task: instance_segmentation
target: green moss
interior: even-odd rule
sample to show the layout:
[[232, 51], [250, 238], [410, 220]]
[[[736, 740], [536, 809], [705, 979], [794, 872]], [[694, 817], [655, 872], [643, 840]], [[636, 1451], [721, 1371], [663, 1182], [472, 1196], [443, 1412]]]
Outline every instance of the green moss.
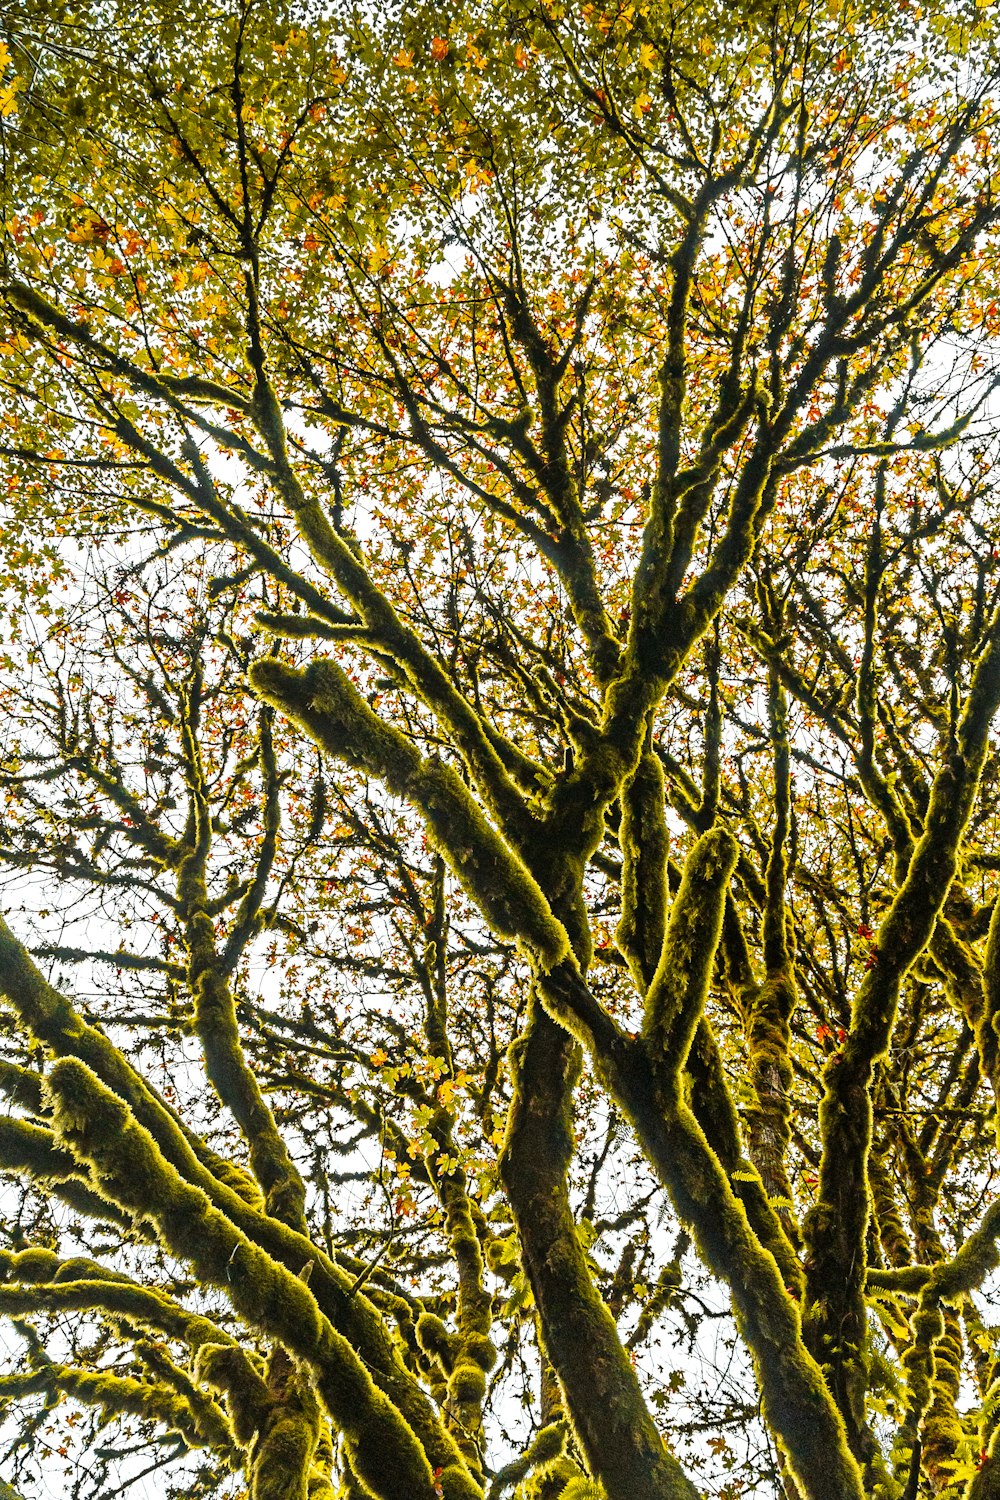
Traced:
[[[402, 1363], [374, 1307], [343, 1272], [310, 1241], [262, 1213], [261, 1191], [254, 1179], [236, 1164], [224, 1161], [186, 1130], [101, 1030], [88, 1025], [65, 996], [51, 986], [0, 917], [0, 991], [10, 998], [25, 1028], [58, 1057], [77, 1057], [89, 1066], [100, 1080], [127, 1104], [137, 1123], [149, 1131], [159, 1151], [185, 1182], [201, 1190], [215, 1207], [282, 1265], [297, 1272], [308, 1260], [318, 1264], [312, 1288], [332, 1319], [362, 1351], [365, 1362], [425, 1447], [432, 1467], [444, 1467], [457, 1461], [457, 1448], [435, 1408]], [[72, 1206], [96, 1219], [112, 1218], [131, 1225], [131, 1213], [75, 1179], [55, 1188]], [[74, 1173], [86, 1175], [87, 1166], [75, 1160], [71, 1163]]]
[[884, 1162], [879, 1154], [873, 1153], [869, 1165], [869, 1178], [872, 1191], [873, 1205], [879, 1236], [887, 1258], [893, 1267], [906, 1267], [913, 1259], [912, 1251]]
[[663, 945], [668, 895], [666, 872], [669, 842], [665, 818], [665, 782], [659, 758], [647, 750], [622, 793], [619, 838], [623, 859], [621, 883], [621, 916], [616, 932], [616, 943], [628, 963], [639, 993], [644, 995], [658, 965]]
[[108, 1418], [134, 1416], [177, 1433], [190, 1448], [212, 1447], [225, 1458], [236, 1460], [228, 1424], [214, 1403], [192, 1391], [193, 1400], [189, 1400], [160, 1382], [134, 1379], [103, 1370], [88, 1370], [46, 1359], [33, 1370], [0, 1378], [0, 1406], [7, 1400], [39, 1393], [60, 1393], [84, 1404], [99, 1407]]
[[933, 1344], [930, 1395], [921, 1430], [922, 1465], [936, 1488], [943, 1488], [949, 1481], [956, 1456], [961, 1450], [965, 1435], [956, 1408], [962, 1378], [963, 1346], [958, 1317], [953, 1309], [945, 1307], [942, 1311], [942, 1327]]
[[523, 1453], [497, 1471], [487, 1493], [486, 1500], [496, 1500], [508, 1490], [519, 1484], [536, 1471], [551, 1468], [564, 1452], [568, 1431], [565, 1421], [557, 1421], [540, 1429]]
[[48, 983], [27, 952], [0, 917], [0, 992], [9, 998], [26, 1030], [57, 1057], [76, 1057], [88, 1065], [103, 1082], [129, 1103], [137, 1119], [151, 1131], [169, 1161], [191, 1180], [199, 1181], [210, 1190], [215, 1183], [223, 1182], [251, 1205], [260, 1203], [260, 1191], [253, 1179], [235, 1164], [223, 1161], [185, 1130], [125, 1057], [100, 1030], [87, 1024], [67, 998]]
[[4, 1060], [0, 1060], [0, 1088], [14, 1104], [23, 1110], [36, 1115], [41, 1112], [43, 1079], [40, 1073], [19, 1066]]
[[907, 1385], [906, 1412], [893, 1442], [893, 1457], [897, 1480], [904, 1481], [908, 1477], [913, 1460], [914, 1451], [919, 1439], [921, 1423], [932, 1399], [933, 1343], [944, 1332], [944, 1320], [934, 1298], [925, 1291], [910, 1318], [912, 1341], [903, 1354], [901, 1361]]
[[76, 1159], [57, 1144], [50, 1130], [14, 1117], [0, 1117], [0, 1167], [29, 1176], [79, 1213], [96, 1220], [120, 1220], [121, 1216], [117, 1209], [99, 1194]]
[[486, 1376], [480, 1365], [471, 1361], [463, 1360], [456, 1364], [449, 1379], [449, 1393], [453, 1401], [460, 1406], [479, 1406], [486, 1394]]
[[183, 1181], [164, 1159], [150, 1135], [131, 1116], [128, 1107], [79, 1062], [65, 1058], [51, 1069], [47, 1086], [57, 1132], [81, 1160], [87, 1161], [109, 1195], [153, 1224], [164, 1247], [191, 1264], [202, 1283], [224, 1287], [235, 1309], [248, 1323], [284, 1345], [313, 1372], [319, 1393], [350, 1449], [355, 1470], [379, 1500], [393, 1500], [401, 1493], [412, 1494], [415, 1500], [434, 1500], [431, 1468], [410, 1427], [373, 1382], [351, 1346], [324, 1318], [307, 1286], [247, 1238], [217, 1210], [200, 1190]]
[[717, 826], [700, 837], [688, 855], [680, 887], [672, 905], [660, 959], [647, 994], [643, 1030], [648, 1047], [665, 1058], [668, 1070], [680, 1078], [706, 1001], [721, 931], [727, 888], [738, 854], [736, 843], [727, 831]]
[[308, 1500], [309, 1478], [316, 1441], [316, 1427], [303, 1412], [284, 1409], [269, 1425], [257, 1448], [252, 1468], [251, 1500]]
[[[211, 844], [211, 818], [204, 798], [200, 748], [191, 715], [185, 717], [185, 740], [189, 787], [196, 818], [189, 846], [177, 865], [177, 898], [188, 954], [186, 982], [194, 1003], [194, 1029], [202, 1045], [207, 1076], [220, 1099], [239, 1124], [249, 1148], [251, 1166], [263, 1189], [266, 1211], [304, 1234], [305, 1188], [242, 1049], [227, 966], [217, 951], [215, 924], [210, 914], [206, 870]], [[269, 793], [265, 802], [264, 835], [257, 859], [260, 892], [276, 848], [279, 806], [269, 728], [263, 725], [259, 749]], [[252, 922], [252, 909], [242, 914], [238, 921]]]
[[568, 1415], [588, 1464], [617, 1500], [647, 1494], [663, 1495], [664, 1500], [695, 1500], [696, 1491], [675, 1458], [668, 1452], [646, 1406], [637, 1376], [608, 1309], [595, 1288], [567, 1189], [567, 1170], [573, 1154], [572, 1092], [582, 1063], [578, 1046], [533, 1000], [529, 1027], [511, 1053], [514, 1092], [500, 1165], [516, 1221], [523, 1264], [536, 1303], [544, 1355], [559, 1375]]
[[488, 1335], [473, 1333], [467, 1335], [463, 1341], [463, 1353], [477, 1364], [483, 1371], [488, 1372], [494, 1367], [497, 1359], [496, 1348]]
[[264, 1424], [270, 1408], [270, 1396], [261, 1371], [240, 1347], [230, 1344], [210, 1344], [200, 1347], [194, 1368], [195, 1378], [216, 1388], [226, 1396], [235, 1435], [241, 1444], [248, 1445]]
[[450, 1464], [438, 1474], [437, 1482], [441, 1492], [442, 1500], [482, 1500], [482, 1487], [473, 1482], [467, 1469], [463, 1468], [456, 1464]]
[[[636, 1047], [609, 1076], [609, 1086], [636, 1130], [654, 1167], [670, 1190], [672, 1201], [682, 1221], [690, 1225], [704, 1263], [730, 1286], [738, 1325], [754, 1360], [761, 1388], [766, 1418], [786, 1454], [791, 1471], [811, 1500], [863, 1500], [862, 1476], [846, 1441], [844, 1424], [820, 1368], [804, 1344], [798, 1305], [788, 1290], [777, 1261], [754, 1232], [726, 1174], [681, 1093], [674, 1059]], [[615, 1492], [603, 1473], [590, 1464], [611, 1495]]]
[[308, 1500], [335, 1500], [332, 1478], [334, 1463], [334, 1448], [328, 1423], [321, 1421], [318, 1430], [307, 1485]]
[[822, 1144], [819, 1202], [824, 1212], [822, 1232], [808, 1233], [809, 1297], [816, 1310], [816, 1348], [833, 1351], [832, 1389], [849, 1425], [852, 1445], [859, 1453], [871, 1448], [857, 1394], [864, 1378], [858, 1363], [866, 1331], [864, 1287], [871, 1200], [867, 1166], [872, 1144], [871, 1082], [876, 1065], [888, 1048], [897, 1013], [902, 981], [929, 943], [958, 868], [958, 852], [973, 809], [988, 746], [990, 725], [1000, 703], [1000, 632], [994, 631], [977, 661], [968, 695], [931, 789], [920, 836], [877, 935], [878, 961], [866, 974], [855, 997], [847, 1042], [836, 1066], [827, 1068], [826, 1089], [820, 1112]]
[[797, 1243], [799, 1238], [792, 1208], [792, 1190], [786, 1167], [786, 1155], [791, 1135], [790, 1093], [792, 1078], [790, 1055], [790, 1021], [798, 1001], [792, 969], [790, 965], [770, 973], [751, 1001], [747, 1040], [749, 1069], [754, 1098], [745, 1113], [750, 1158], [760, 1173], [764, 1190], [769, 1198], [779, 1202], [778, 1216], [792, 1243]]
[[446, 1371], [450, 1371], [453, 1361], [453, 1338], [442, 1319], [431, 1313], [425, 1311], [420, 1314], [415, 1327], [418, 1344], [424, 1351], [438, 1360]]
[[4, 1257], [4, 1270], [11, 1279], [26, 1282], [47, 1282], [52, 1280], [62, 1265], [60, 1258], [55, 1252], [43, 1247], [33, 1247], [18, 1253]]
[[455, 770], [439, 761], [421, 757], [409, 739], [376, 716], [343, 670], [332, 660], [321, 659], [299, 672], [271, 657], [253, 665], [249, 677], [255, 693], [300, 726], [325, 752], [384, 782], [393, 793], [407, 799], [422, 815], [430, 837], [497, 934], [520, 941], [544, 970], [552, 969], [567, 953], [567, 937], [535, 880], [507, 842], [494, 828]]
[[34, 1259], [27, 1266], [35, 1276], [44, 1270], [44, 1279], [30, 1280], [21, 1267], [10, 1268], [20, 1257], [8, 1256], [5, 1273], [21, 1275], [21, 1282], [0, 1285], [0, 1309], [15, 1318], [44, 1310], [70, 1312], [84, 1310], [98, 1311], [124, 1327], [132, 1337], [137, 1328], [152, 1330], [185, 1344], [194, 1351], [218, 1343], [236, 1344], [232, 1337], [207, 1318], [187, 1310], [161, 1290], [134, 1284], [129, 1278], [81, 1257], [59, 1262], [53, 1276], [50, 1260]]

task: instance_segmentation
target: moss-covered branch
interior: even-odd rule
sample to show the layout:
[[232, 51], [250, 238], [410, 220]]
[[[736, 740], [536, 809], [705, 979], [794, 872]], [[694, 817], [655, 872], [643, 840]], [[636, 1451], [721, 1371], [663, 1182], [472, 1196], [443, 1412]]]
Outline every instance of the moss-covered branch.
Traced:
[[0, 1404], [32, 1394], [61, 1394], [85, 1404], [99, 1407], [107, 1418], [134, 1416], [177, 1433], [189, 1448], [209, 1447], [233, 1462], [238, 1462], [238, 1454], [225, 1416], [216, 1403], [202, 1393], [190, 1390], [187, 1397], [160, 1383], [119, 1375], [107, 1370], [90, 1370], [48, 1360], [27, 1373], [0, 1377]]
[[876, 935], [877, 959], [869, 968], [853, 1002], [850, 1033], [843, 1051], [828, 1067], [821, 1119], [823, 1146], [818, 1199], [805, 1228], [809, 1252], [809, 1335], [815, 1355], [832, 1366], [832, 1385], [858, 1453], [870, 1450], [863, 1410], [865, 1379], [863, 1363], [866, 1323], [863, 1295], [866, 1264], [865, 1239], [871, 1210], [867, 1166], [872, 1137], [871, 1080], [875, 1064], [888, 1045], [903, 977], [929, 942], [958, 865], [959, 844], [970, 817], [986, 753], [990, 726], [1000, 700], [1000, 618], [994, 618], [973, 675], [972, 684], [954, 736], [934, 781], [921, 838], [914, 849], [906, 874]]
[[326, 752], [383, 781], [393, 794], [406, 798], [422, 814], [431, 835], [458, 879], [483, 911], [496, 933], [522, 941], [544, 967], [551, 968], [566, 952], [567, 938], [535, 881], [510, 846], [495, 831], [455, 771], [443, 763], [423, 758], [408, 738], [376, 716], [340, 667], [331, 660], [318, 660], [305, 671], [295, 670], [270, 657], [252, 667], [249, 679], [255, 692], [299, 725]]
[[[458, 1271], [457, 1332], [448, 1340], [446, 1406], [455, 1419], [455, 1439], [478, 1478], [483, 1473], [483, 1406], [486, 1394], [486, 1377], [497, 1357], [490, 1335], [493, 1319], [492, 1298], [485, 1284], [485, 1265], [465, 1168], [461, 1163], [461, 1149], [455, 1138], [456, 1111], [440, 1099], [427, 1127], [438, 1149], [427, 1169], [443, 1209], [449, 1248]], [[439, 855], [435, 862], [431, 913], [426, 926], [427, 943], [421, 966], [427, 1003], [426, 1030], [429, 1053], [441, 1062], [446, 1081], [454, 1077], [454, 1061], [448, 1032], [447, 927], [444, 862]]]
[[791, 826], [792, 793], [786, 698], [782, 684], [773, 670], [768, 676], [768, 707], [774, 770], [774, 822], [766, 869], [766, 897], [762, 931], [765, 978], [750, 1000], [747, 1045], [755, 1102], [747, 1114], [749, 1156], [759, 1170], [768, 1197], [778, 1205], [779, 1216], [794, 1244], [798, 1238], [792, 1201], [792, 1192], [785, 1162], [790, 1136], [791, 1101], [790, 1023], [798, 1001], [791, 947], [791, 921], [786, 905], [786, 889], [789, 877], [788, 848]]
[[208, 1077], [223, 1104], [233, 1113], [247, 1141], [252, 1169], [263, 1191], [267, 1212], [304, 1233], [305, 1187], [242, 1048], [229, 976], [236, 958], [252, 934], [276, 851], [280, 813], [276, 770], [267, 711], [261, 713], [259, 748], [265, 783], [264, 829], [253, 879], [238, 911], [225, 953], [218, 952], [206, 874], [212, 839], [211, 819], [198, 734], [200, 679], [196, 673], [186, 693], [182, 721], [186, 777], [194, 815], [192, 837], [177, 863], [177, 900], [188, 952], [187, 984], [194, 1003], [194, 1026], [202, 1045]]
[[50, 1130], [13, 1117], [0, 1117], [0, 1168], [27, 1175], [40, 1186], [47, 1186], [72, 1209], [96, 1221], [128, 1222], [127, 1217], [123, 1218], [120, 1208], [96, 1191], [86, 1171], [72, 1153], [61, 1147]]
[[668, 835], [665, 818], [665, 786], [662, 768], [656, 755], [647, 750], [622, 793], [619, 837], [623, 858], [621, 884], [621, 914], [616, 933], [616, 941], [632, 972], [637, 989], [644, 994], [652, 980], [660, 960], [665, 930], [668, 899], [667, 878]]
[[515, 1086], [501, 1166], [518, 1228], [522, 1255], [538, 1310], [544, 1347], [564, 1390], [569, 1416], [591, 1470], [601, 1480], [611, 1500], [696, 1500], [697, 1490], [665, 1446], [647, 1408], [634, 1369], [609, 1312], [593, 1284], [569, 1199], [566, 1176], [573, 1150], [571, 1097], [581, 1067], [577, 1044], [538, 1006], [514, 1053]]
[[[223, 1288], [242, 1318], [282, 1344], [312, 1371], [317, 1390], [350, 1448], [355, 1469], [379, 1500], [395, 1500], [401, 1492], [432, 1500], [434, 1487], [431, 1468], [417, 1439], [397, 1409], [378, 1390], [352, 1348], [321, 1313], [306, 1285], [255, 1245], [220, 1213], [200, 1190], [183, 1181], [162, 1156], [150, 1134], [135, 1121], [125, 1103], [102, 1084], [90, 1070], [75, 1060], [65, 1058], [53, 1066], [47, 1081], [56, 1129], [61, 1139], [92, 1169], [106, 1192], [123, 1207], [152, 1223], [166, 1250], [190, 1263], [203, 1282]], [[466, 1476], [458, 1468], [447, 1473], [461, 1486], [452, 1494], [461, 1495]], [[477, 1491], [470, 1486], [464, 1493], [472, 1500]]]
[[353, 1285], [354, 1277], [341, 1270], [309, 1239], [261, 1212], [257, 1184], [242, 1170], [217, 1157], [181, 1128], [175, 1117], [101, 1030], [87, 1024], [66, 997], [49, 984], [0, 918], [0, 989], [10, 997], [29, 1032], [50, 1047], [57, 1057], [75, 1057], [86, 1063], [117, 1096], [126, 1101], [136, 1121], [150, 1131], [164, 1157], [185, 1181], [198, 1189], [251, 1241], [293, 1274], [311, 1261], [317, 1268], [311, 1285], [327, 1316], [364, 1356], [379, 1385], [397, 1403], [407, 1422], [418, 1432], [433, 1466], [447, 1469], [462, 1462], [456, 1445], [412, 1375], [406, 1370], [376, 1309]]
[[126, 1325], [139, 1325], [187, 1345], [194, 1354], [204, 1345], [238, 1347], [235, 1338], [207, 1316], [189, 1311], [160, 1288], [145, 1286], [86, 1257], [63, 1258], [40, 1246], [16, 1253], [5, 1253], [0, 1260], [0, 1307], [13, 1318], [47, 1310], [97, 1311]]
[[661, 1056], [670, 1075], [679, 1079], [685, 1066], [694, 1035], [705, 1006], [721, 931], [728, 883], [736, 863], [737, 846], [730, 833], [718, 826], [705, 834], [694, 844], [685, 864], [681, 886], [674, 897], [659, 963], [646, 995], [643, 1031], [650, 1053]]

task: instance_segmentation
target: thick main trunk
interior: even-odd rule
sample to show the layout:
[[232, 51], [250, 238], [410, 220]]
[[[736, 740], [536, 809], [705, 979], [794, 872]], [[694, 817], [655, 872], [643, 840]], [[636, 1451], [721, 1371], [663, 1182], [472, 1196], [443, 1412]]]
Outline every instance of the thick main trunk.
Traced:
[[591, 1472], [601, 1481], [610, 1500], [696, 1500], [697, 1492], [665, 1445], [645, 1404], [634, 1369], [610, 1313], [595, 1288], [576, 1229], [567, 1187], [567, 1170], [573, 1150], [571, 1094], [579, 1072], [580, 1054], [578, 1044], [536, 1005], [527, 1030], [515, 1047], [515, 1094], [501, 1167], [516, 1222], [524, 1265], [535, 1299], [546, 1355], [559, 1377], [570, 1417]]

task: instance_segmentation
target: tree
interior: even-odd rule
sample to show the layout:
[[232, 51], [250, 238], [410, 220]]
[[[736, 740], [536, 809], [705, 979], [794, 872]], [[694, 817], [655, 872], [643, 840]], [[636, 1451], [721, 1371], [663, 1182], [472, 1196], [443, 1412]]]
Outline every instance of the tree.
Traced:
[[[1000, 1226], [994, 1186], [1000, 1022], [996, 711], [1000, 703], [1000, 542], [994, 502], [998, 46], [988, 7], [795, 3], [400, 6], [241, 6], [196, 16], [165, 1], [145, 12], [28, 4], [7, 17], [3, 52], [3, 454], [7, 485], [2, 862], [23, 909], [0, 929], [0, 985], [8, 1028], [0, 1159], [11, 1175], [0, 1303], [21, 1343], [3, 1386], [22, 1485], [67, 1396], [76, 1492], [97, 1494], [192, 1451], [183, 1494], [641, 1500], [766, 1491], [813, 1500], [1000, 1494], [996, 1333], [984, 1316]], [[699, 1386], [697, 1359], [746, 1362], [733, 1388]]]

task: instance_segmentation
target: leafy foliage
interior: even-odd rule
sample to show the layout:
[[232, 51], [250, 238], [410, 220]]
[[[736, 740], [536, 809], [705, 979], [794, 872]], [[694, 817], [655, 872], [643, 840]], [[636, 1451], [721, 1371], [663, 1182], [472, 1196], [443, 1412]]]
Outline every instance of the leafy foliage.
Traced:
[[999, 42], [990, 5], [844, 2], [403, 5], [67, 6], [29, 1], [6, 13], [0, 57], [3, 651], [0, 858], [10, 926], [0, 923], [4, 1204], [0, 1291], [11, 1355], [0, 1381], [10, 1477], [26, 1492], [58, 1470], [74, 1496], [156, 1492], [266, 1500], [677, 1500], [758, 1493], [823, 1500], [1000, 1494], [997, 1338], [988, 1310], [1000, 1223], [995, 1181], [1000, 1002], [996, 713], [1000, 703], [1000, 538], [995, 501]]

